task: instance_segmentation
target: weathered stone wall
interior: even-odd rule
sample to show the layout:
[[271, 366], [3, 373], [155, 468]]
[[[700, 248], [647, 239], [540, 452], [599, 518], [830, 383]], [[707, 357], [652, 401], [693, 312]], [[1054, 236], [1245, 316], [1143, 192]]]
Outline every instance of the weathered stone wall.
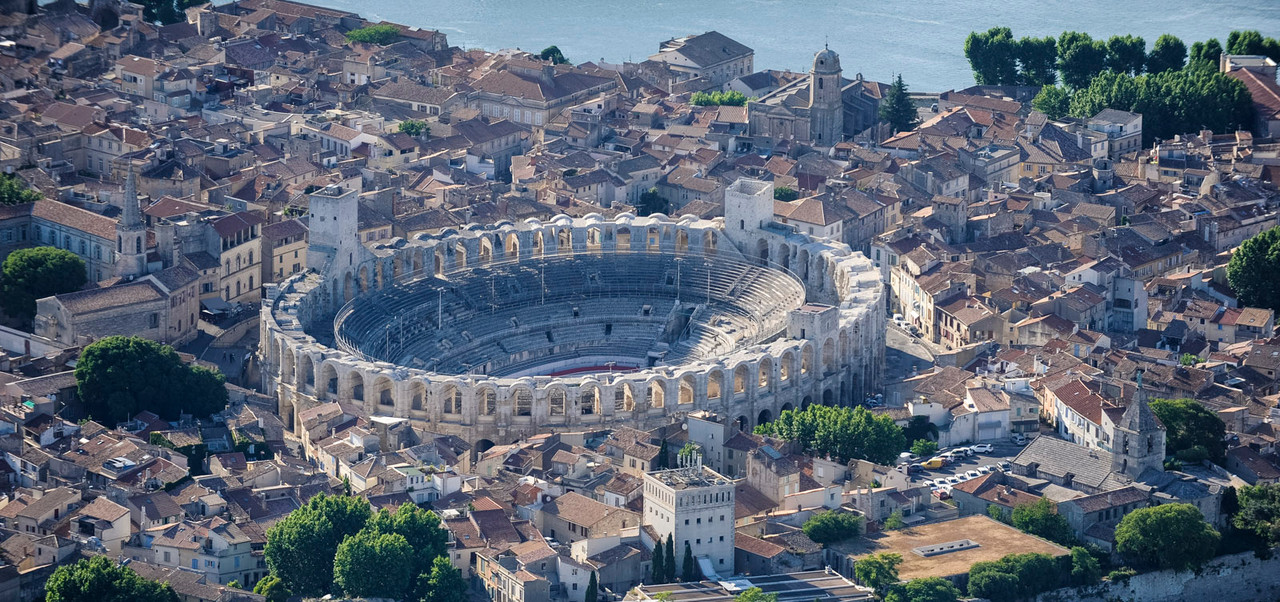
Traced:
[[1263, 600], [1280, 600], [1280, 555], [1274, 555], [1270, 560], [1260, 560], [1251, 552], [1219, 557], [1197, 572], [1159, 571], [1137, 575], [1123, 583], [1104, 583], [1093, 587], [1060, 589], [1040, 595], [1036, 602], [1084, 602], [1088, 601], [1161, 602], [1169, 601], [1226, 602], [1241, 602]]

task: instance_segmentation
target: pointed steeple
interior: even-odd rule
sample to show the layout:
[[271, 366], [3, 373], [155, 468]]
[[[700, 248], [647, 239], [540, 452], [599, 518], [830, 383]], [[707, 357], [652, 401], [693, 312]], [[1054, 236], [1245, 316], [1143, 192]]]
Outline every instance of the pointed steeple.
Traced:
[[125, 186], [121, 218], [120, 223], [123, 230], [134, 230], [143, 227], [139, 200], [136, 187], [136, 183], [133, 162], [129, 161], [128, 170]]
[[1163, 426], [1150, 407], [1142, 382], [1143, 372], [1139, 371], [1136, 376], [1137, 388], [1130, 403], [1126, 409], [1121, 420], [1123, 427], [1136, 433], [1143, 433], [1158, 430], [1163, 430]]

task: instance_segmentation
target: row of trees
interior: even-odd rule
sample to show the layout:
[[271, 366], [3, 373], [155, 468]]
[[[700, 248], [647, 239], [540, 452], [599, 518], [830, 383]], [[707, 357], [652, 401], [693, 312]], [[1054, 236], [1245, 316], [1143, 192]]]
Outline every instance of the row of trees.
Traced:
[[874, 590], [879, 597], [887, 602], [955, 602], [962, 593], [950, 581], [935, 577], [910, 580], [904, 584], [899, 584], [898, 566], [903, 560], [901, 555], [894, 553], [878, 553], [863, 558], [855, 562], [854, 567], [855, 578], [863, 585]]
[[887, 415], [877, 415], [860, 406], [854, 408], [829, 406], [814, 404], [806, 408], [783, 411], [776, 420], [757, 426], [755, 430], [757, 434], [772, 436], [799, 443], [817, 455], [831, 457], [842, 463], [857, 459], [867, 460], [879, 464], [890, 464], [907, 445], [902, 429]]
[[332, 593], [355, 597], [384, 597], [432, 602], [466, 602], [466, 584], [461, 574], [453, 568], [447, 556], [446, 537], [435, 514], [405, 502], [394, 513], [384, 509], [374, 513], [366, 499], [347, 496], [329, 496], [321, 494], [315, 497], [268, 530], [268, 540], [264, 555], [273, 576], [279, 580], [278, 590], [293, 595], [317, 597]]
[[[674, 550], [673, 536], [669, 534], [664, 544], [660, 541], [655, 544], [651, 564], [651, 574], [648, 580], [650, 584], [677, 583], [677, 574], [681, 581], [696, 581], [698, 577], [694, 558], [690, 544], [686, 541], [679, 572], [677, 572], [677, 563]], [[593, 602], [593, 598], [587, 597], [587, 602]]]
[[1033, 553], [1011, 554], [996, 561], [978, 562], [970, 568], [968, 586], [970, 596], [989, 599], [993, 602], [1010, 602], [1021, 599], [1029, 599], [1041, 593], [1068, 586], [1082, 586], [1096, 584], [1102, 577], [1101, 564], [1084, 547], [1074, 547], [1069, 555], [1056, 558], [1047, 554]]
[[691, 96], [690, 101], [693, 105], [702, 106], [743, 106], [750, 100], [743, 93], [736, 91], [716, 91], [712, 92], [696, 92]]
[[87, 283], [86, 265], [82, 259], [70, 251], [50, 246], [42, 246], [15, 250], [6, 257], [0, 270], [0, 307], [8, 316], [30, 323], [36, 312], [36, 301], [40, 298], [77, 291]]
[[350, 30], [346, 35], [347, 40], [354, 43], [365, 43], [379, 45], [387, 45], [396, 41], [400, 36], [400, 29], [394, 25], [386, 24], [381, 24]]
[[139, 337], [110, 336], [92, 343], [83, 350], [75, 370], [79, 396], [89, 416], [100, 420], [123, 421], [146, 409], [166, 420], [177, 420], [183, 413], [203, 417], [224, 410], [228, 401], [224, 375], [202, 366], [184, 364], [172, 347]]
[[75, 563], [58, 567], [50, 576], [46, 584], [44, 600], [48, 602], [179, 602], [179, 597], [169, 584], [143, 578], [126, 566], [119, 566], [109, 557], [104, 555], [80, 560]]

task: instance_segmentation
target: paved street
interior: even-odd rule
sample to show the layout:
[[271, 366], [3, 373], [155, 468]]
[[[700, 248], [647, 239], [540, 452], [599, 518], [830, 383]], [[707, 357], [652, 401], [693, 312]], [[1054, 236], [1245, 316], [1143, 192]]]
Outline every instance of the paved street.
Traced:
[[933, 366], [933, 359], [928, 350], [918, 339], [894, 325], [889, 324], [886, 336], [885, 402], [890, 405], [901, 405], [905, 403], [910, 393], [911, 386], [902, 384], [903, 379], [911, 377], [913, 373], [927, 370]]

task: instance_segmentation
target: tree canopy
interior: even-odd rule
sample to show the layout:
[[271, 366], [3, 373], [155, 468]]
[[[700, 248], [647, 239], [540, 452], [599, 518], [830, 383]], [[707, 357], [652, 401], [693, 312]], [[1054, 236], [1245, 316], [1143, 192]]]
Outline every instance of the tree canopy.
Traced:
[[1238, 530], [1253, 534], [1268, 546], [1280, 545], [1280, 486], [1265, 484], [1242, 487], [1236, 495], [1238, 507], [1232, 518], [1232, 525]]
[[1068, 115], [1070, 106], [1070, 95], [1064, 88], [1052, 85], [1041, 87], [1040, 92], [1032, 99], [1032, 108], [1043, 113], [1051, 120], [1058, 120]]
[[200, 418], [221, 411], [227, 404], [225, 378], [219, 373], [201, 366], [184, 365], [172, 347], [138, 337], [111, 336], [101, 339], [84, 348], [75, 370], [79, 394], [89, 416], [102, 420], [124, 421], [143, 410], [151, 410], [165, 420], [177, 420], [184, 412]]
[[1254, 111], [1251, 95], [1243, 83], [1217, 71], [1199, 66], [1191, 68], [1165, 71], [1161, 73], [1134, 76], [1106, 71], [1079, 86], [1071, 101], [1070, 115], [1084, 118], [1092, 116], [1104, 108], [1109, 108], [1140, 113], [1144, 118], [1144, 144], [1150, 144], [1155, 138], [1168, 139], [1178, 134], [1198, 131], [1203, 128], [1223, 132], [1252, 128]]
[[1042, 38], [1024, 37], [1019, 40], [1017, 49], [1019, 68], [1018, 83], [1024, 85], [1054, 85], [1057, 81], [1056, 63], [1058, 54], [1057, 41], [1052, 35]]
[[1225, 437], [1225, 424], [1216, 414], [1194, 399], [1155, 399], [1150, 402], [1150, 408], [1166, 427], [1166, 453], [1185, 457], [1185, 452], [1195, 452], [1197, 457], [1206, 457], [1215, 461], [1222, 461], [1226, 450]]
[[1037, 553], [1009, 554], [997, 561], [978, 562], [971, 566], [969, 574], [969, 594], [975, 597], [986, 598], [994, 602], [1011, 602], [1018, 599], [1029, 598], [1064, 585], [1069, 577], [1070, 568], [1059, 564], [1051, 555]]
[[939, 448], [937, 442], [927, 439], [916, 439], [911, 445], [910, 449], [911, 453], [921, 457], [929, 456], [937, 452]]
[[1062, 33], [1058, 40], [1058, 66], [1063, 83], [1070, 88], [1079, 89], [1087, 87], [1093, 78], [1106, 68], [1109, 54], [1107, 44], [1099, 40], [1093, 40], [1088, 33], [1067, 31]]
[[420, 576], [418, 588], [422, 602], [467, 602], [468, 598], [467, 592], [468, 586], [460, 571], [453, 567], [446, 554], [435, 558], [432, 562], [429, 572]]
[[765, 593], [760, 587], [751, 587], [735, 596], [735, 602], [777, 602], [779, 596], [775, 593]]
[[334, 581], [335, 556], [343, 539], [361, 532], [372, 513], [368, 501], [361, 498], [320, 494], [314, 497], [305, 505], [295, 510], [267, 531], [267, 543], [264, 554], [272, 573], [283, 581], [286, 589], [295, 595], [318, 597], [327, 594]]
[[411, 584], [414, 550], [403, 536], [393, 533], [383, 533], [370, 529], [363, 529], [354, 536], [345, 538], [337, 548], [333, 562], [334, 583], [347, 595], [353, 597], [386, 597], [396, 599], [404, 598]]
[[694, 556], [689, 541], [686, 540], [682, 557], [682, 561], [681, 580], [687, 582], [692, 582], [698, 580]]
[[1016, 83], [1018, 76], [1017, 64], [1018, 46], [1009, 27], [994, 27], [985, 32], [971, 32], [965, 40], [964, 51], [972, 69], [976, 83], [980, 85], [1010, 85]]
[[920, 122], [915, 104], [911, 101], [907, 87], [899, 73], [881, 103], [879, 110], [879, 119], [888, 124], [894, 133], [913, 130]]
[[787, 202], [793, 201], [799, 198], [799, 193], [795, 190], [786, 186], [782, 186], [774, 188], [773, 196], [775, 200]]
[[1189, 64], [1191, 65], [1212, 68], [1216, 69], [1223, 49], [1221, 44], [1215, 37], [1203, 42], [1196, 42], [1191, 45], [1189, 55]]
[[50, 296], [77, 291], [85, 285], [87, 279], [84, 260], [70, 251], [47, 246], [14, 250], [6, 257], [0, 270], [0, 306], [8, 316], [28, 321], [36, 315], [36, 300]]
[[1280, 311], [1280, 279], [1271, 276], [1280, 272], [1280, 227], [1273, 227], [1244, 241], [1233, 253], [1227, 267], [1227, 279], [1242, 306], [1257, 307]]
[[346, 37], [350, 42], [359, 43], [365, 43], [379, 45], [388, 45], [396, 41], [400, 36], [400, 30], [397, 26], [389, 24], [383, 24], [379, 25], [373, 25], [348, 31]]
[[826, 511], [813, 514], [802, 526], [805, 535], [815, 542], [822, 544], [834, 543], [855, 537], [861, 533], [863, 528], [863, 517], [846, 512]]
[[657, 187], [652, 187], [641, 194], [637, 208], [638, 214], [642, 217], [657, 213], [666, 214], [669, 210], [670, 203], [660, 195]]
[[901, 555], [894, 553], [880, 553], [869, 555], [854, 562], [854, 575], [859, 583], [874, 590], [878, 595], [883, 596], [894, 585], [899, 582], [897, 566], [902, 563], [903, 559]]
[[1179, 70], [1185, 67], [1187, 59], [1187, 46], [1178, 38], [1169, 34], [1164, 34], [1158, 38], [1147, 58], [1146, 68], [1149, 73], [1156, 74], [1172, 70]]
[[902, 430], [889, 415], [874, 415], [864, 407], [837, 407], [813, 404], [806, 408], [783, 411], [776, 420], [756, 427], [755, 432], [797, 442], [821, 456], [830, 456], [843, 463], [856, 459], [864, 459], [880, 464], [890, 464], [907, 446]]
[[1146, 45], [1145, 40], [1139, 36], [1127, 35], [1121, 36], [1117, 35], [1108, 39], [1107, 46], [1106, 68], [1118, 73], [1128, 73], [1134, 75], [1141, 74], [1147, 62]]
[[171, 24], [185, 21], [185, 9], [203, 4], [204, 0], [140, 0], [137, 4], [143, 5], [143, 19], [151, 23]]
[[400, 122], [397, 129], [400, 133], [404, 133], [410, 136], [417, 137], [425, 134], [429, 134], [430, 129], [426, 122], [419, 120], [409, 119]]
[[539, 55], [542, 60], [548, 60], [555, 64], [569, 64], [568, 60], [556, 45], [551, 45], [541, 51]]
[[747, 103], [748, 99], [743, 93], [736, 91], [715, 91], [713, 92], [697, 92], [692, 95], [690, 100], [691, 104], [698, 106], [743, 106]]
[[1030, 534], [1035, 535], [1062, 545], [1069, 545], [1076, 539], [1066, 518], [1056, 512], [1056, 505], [1047, 498], [1042, 498], [1035, 503], [1018, 505], [1012, 509], [1011, 523], [1018, 529]]
[[914, 579], [901, 586], [891, 589], [884, 597], [885, 602], [954, 602], [960, 598], [961, 594], [960, 590], [948, 580], [936, 577]]
[[118, 566], [109, 556], [96, 556], [68, 565], [59, 566], [48, 579], [45, 588], [45, 602], [179, 602], [178, 596], [169, 584], [145, 579], [128, 567]]
[[[1226, 50], [1228, 54], [1264, 55], [1280, 63], [1280, 41], [1276, 38], [1264, 38], [1257, 30], [1247, 30], [1245, 31], [1233, 31], [1228, 35]], [[1216, 55], [1212, 57], [1216, 63], [1218, 57]]]
[[1219, 533], [1206, 523], [1199, 509], [1189, 504], [1174, 503], [1134, 510], [1121, 520], [1115, 531], [1116, 549], [1127, 562], [1135, 566], [1164, 569], [1188, 570], [1200, 566], [1215, 554], [1220, 538]]
[[290, 595], [283, 583], [279, 578], [273, 575], [268, 575], [258, 581], [253, 590], [253, 592], [266, 598], [266, 602], [286, 602]]
[[0, 205], [11, 205], [32, 202], [41, 199], [41, 194], [37, 191], [27, 188], [24, 182], [15, 175], [0, 173]]

